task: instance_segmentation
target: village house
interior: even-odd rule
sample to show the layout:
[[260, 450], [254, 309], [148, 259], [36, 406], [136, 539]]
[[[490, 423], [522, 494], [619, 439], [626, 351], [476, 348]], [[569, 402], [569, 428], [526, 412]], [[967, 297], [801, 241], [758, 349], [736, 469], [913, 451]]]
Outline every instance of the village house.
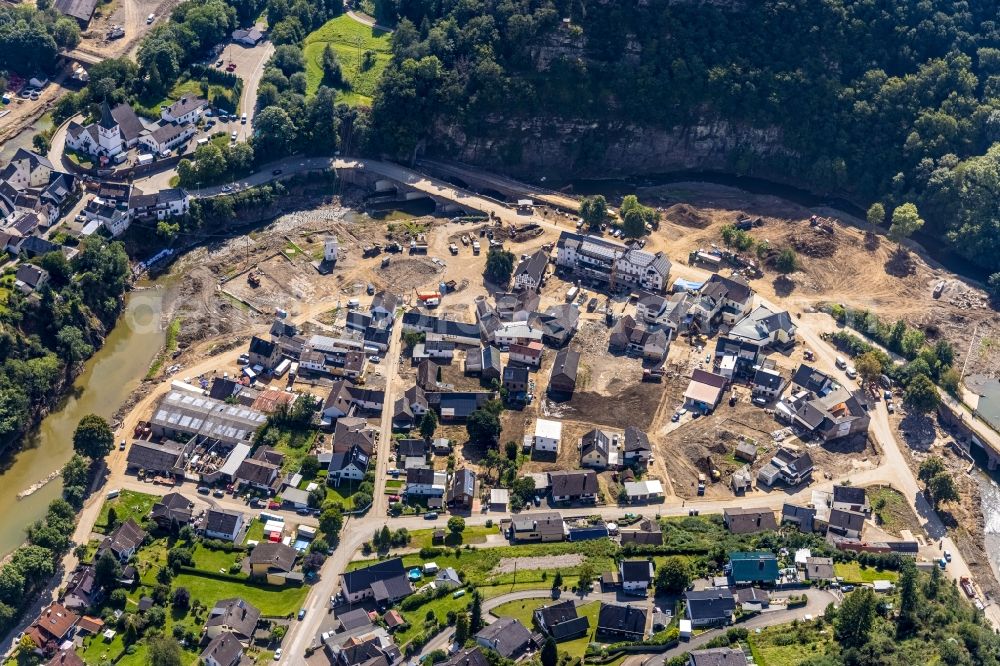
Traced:
[[73, 610], [84, 610], [99, 603], [104, 597], [103, 589], [97, 582], [93, 565], [81, 565], [74, 572], [67, 587], [63, 600], [63, 605], [67, 608]]
[[808, 451], [801, 451], [788, 445], [780, 447], [769, 463], [758, 471], [758, 481], [769, 487], [779, 482], [783, 483], [789, 487], [793, 487], [810, 480], [813, 468], [813, 461]]
[[766, 509], [757, 509], [733, 507], [723, 509], [723, 523], [732, 534], [748, 534], [766, 531], [777, 531], [778, 525], [773, 511]]
[[621, 546], [630, 544], [641, 545], [663, 545], [663, 535], [659, 523], [654, 520], [646, 519], [640, 522], [638, 528], [623, 528], [619, 530]]
[[581, 466], [602, 469], [615, 469], [620, 466], [619, 439], [618, 434], [611, 434], [599, 429], [594, 429], [584, 434], [580, 441]]
[[269, 492], [273, 490], [280, 470], [279, 466], [269, 462], [250, 458], [243, 461], [239, 466], [233, 476], [235, 482], [263, 492]]
[[455, 472], [450, 483], [448, 492], [447, 501], [448, 505], [455, 509], [464, 509], [471, 510], [476, 496], [475, 492], [476, 486], [476, 475], [474, 471], [470, 469], [462, 468]]
[[580, 357], [580, 352], [567, 348], [563, 348], [557, 353], [552, 367], [548, 389], [549, 394], [562, 395], [570, 395], [575, 391]]
[[689, 409], [697, 409], [704, 412], [709, 412], [715, 409], [720, 401], [727, 383], [725, 377], [696, 368], [692, 372], [692, 378], [684, 394], [685, 404]]
[[729, 554], [729, 576], [732, 584], [737, 586], [755, 584], [774, 584], [780, 577], [777, 558], [774, 554], [768, 551], [750, 551], [748, 552], [733, 552]]
[[611, 604], [602, 602], [599, 610], [597, 628], [597, 635], [611, 641], [642, 641], [646, 633], [647, 609], [629, 605]]
[[374, 563], [368, 566], [341, 573], [341, 590], [349, 603], [357, 603], [366, 599], [374, 599], [377, 604], [391, 603], [412, 594], [412, 587], [407, 578], [402, 559], [398, 557]]
[[654, 564], [648, 560], [623, 560], [619, 565], [619, 577], [623, 591], [627, 594], [641, 595], [645, 596], [653, 581], [654, 573]]
[[622, 484], [624, 489], [628, 503], [646, 503], [662, 501], [664, 494], [662, 483], [656, 479], [645, 479], [640, 481], [626, 481]]
[[414, 385], [405, 391], [403, 396], [397, 399], [394, 405], [392, 420], [393, 428], [404, 430], [413, 428], [428, 410], [429, 406], [426, 393], [418, 386]]
[[689, 662], [687, 666], [747, 666], [748, 662], [746, 654], [742, 650], [728, 647], [714, 648], [695, 650], [689, 653]]
[[540, 365], [544, 347], [541, 342], [535, 341], [526, 345], [512, 344], [509, 349], [509, 362], [522, 364], [529, 367], [537, 369]]
[[160, 115], [162, 120], [169, 123], [184, 124], [193, 123], [197, 121], [205, 110], [210, 106], [207, 100], [197, 97], [182, 96], [179, 100], [164, 108], [161, 108]]
[[98, 548], [97, 558], [105, 552], [110, 552], [122, 563], [131, 559], [142, 545], [146, 537], [146, 532], [131, 518], [129, 518], [113, 529], [104, 539]]
[[17, 290], [26, 295], [39, 291], [49, 282], [49, 273], [44, 269], [32, 264], [23, 263], [18, 266], [16, 273], [14, 285]]
[[443, 497], [447, 487], [447, 477], [446, 473], [427, 468], [407, 469], [406, 482], [406, 495], [411, 496]]
[[533, 645], [531, 633], [519, 620], [508, 617], [500, 617], [495, 622], [488, 624], [475, 635], [475, 640], [478, 645], [494, 650], [506, 659], [515, 659], [528, 650]]
[[242, 644], [248, 644], [252, 639], [261, 616], [260, 610], [241, 598], [228, 598], [216, 602], [214, 606], [209, 612], [205, 627], [205, 635], [211, 639], [223, 633], [229, 633], [236, 637]]
[[751, 305], [753, 292], [749, 285], [740, 278], [728, 278], [715, 273], [701, 287], [695, 301], [689, 310], [692, 325], [702, 332], [709, 333], [718, 322], [732, 326], [743, 317]]
[[831, 508], [833, 510], [849, 511], [864, 514], [870, 512], [870, 507], [867, 500], [865, 488], [856, 486], [834, 485]]
[[795, 344], [796, 339], [795, 335], [797, 328], [787, 311], [776, 311], [764, 305], [759, 305], [729, 329], [728, 337], [753, 344], [759, 347], [771, 347], [783, 349]]
[[670, 340], [667, 334], [661, 329], [650, 329], [637, 323], [631, 315], [625, 315], [618, 320], [611, 332], [609, 339], [609, 350], [614, 353], [622, 353], [655, 362], [662, 361], [666, 356]]
[[763, 404], [777, 399], [782, 393], [786, 385], [786, 381], [779, 371], [773, 368], [760, 367], [753, 377], [751, 390], [754, 401]]
[[825, 441], [831, 441], [845, 437], [866, 433], [870, 424], [870, 416], [859, 396], [843, 388], [837, 388], [824, 396], [811, 399], [800, 396], [778, 403], [775, 409], [777, 417], [800, 426]]
[[559, 454], [561, 442], [562, 422], [544, 419], [539, 419], [536, 421], [532, 443], [534, 450], [538, 452]]
[[856, 539], [860, 537], [864, 527], [865, 518], [865, 514], [856, 512], [839, 509], [831, 509], [828, 522], [828, 534], [834, 534], [838, 536]]
[[586, 635], [589, 631], [589, 618], [579, 615], [575, 603], [571, 600], [567, 600], [542, 606], [533, 612], [535, 624], [541, 632], [550, 636], [557, 642], [567, 641]]
[[529, 325], [542, 331], [541, 341], [545, 344], [555, 348], [561, 348], [569, 342], [577, 330], [580, 315], [578, 306], [572, 302], [550, 306], [544, 313], [535, 312], [530, 314], [528, 319]]
[[132, 472], [143, 470], [150, 474], [162, 476], [173, 476], [183, 474], [183, 456], [185, 447], [177, 442], [167, 441], [153, 442], [146, 440], [134, 440], [129, 448], [127, 459], [127, 470]]
[[221, 632], [210, 640], [200, 656], [200, 661], [207, 666], [237, 666], [244, 660], [244, 647], [237, 637], [228, 632]]
[[463, 422], [474, 412], [483, 407], [491, 400], [495, 399], [496, 394], [488, 391], [474, 392], [437, 392], [426, 394], [428, 409], [433, 409], [439, 416], [441, 422]]
[[209, 538], [235, 542], [241, 532], [244, 524], [244, 516], [240, 512], [213, 508], [208, 511], [205, 518], [204, 535]]
[[539, 290], [542, 285], [543, 280], [548, 263], [548, 253], [540, 249], [520, 261], [516, 267], [513, 274], [513, 283], [514, 289], [525, 290]]
[[190, 523], [193, 513], [193, 503], [188, 499], [179, 493], [167, 493], [151, 509], [150, 516], [160, 529], [174, 531]]
[[328, 470], [328, 479], [338, 486], [345, 480], [359, 483], [364, 480], [370, 461], [370, 454], [366, 453], [361, 446], [355, 445], [346, 451], [335, 452], [331, 458]]
[[802, 532], [809, 533], [814, 531], [814, 523], [817, 513], [815, 508], [794, 505], [789, 503], [784, 503], [782, 510], [782, 516], [781, 520], [782, 524], [788, 523], [794, 525]]
[[732, 623], [736, 609], [736, 605], [733, 593], [729, 588], [710, 588], [702, 590], [691, 590], [684, 593], [686, 618], [691, 622], [692, 627], [697, 628], [728, 625]]
[[836, 381], [828, 375], [805, 364], [800, 364], [792, 377], [791, 382], [794, 392], [805, 391], [808, 398], [819, 397], [823, 397], [830, 393], [837, 385]]
[[503, 388], [507, 390], [509, 399], [514, 400], [521, 398], [527, 394], [529, 386], [529, 373], [526, 367], [508, 364], [503, 370], [503, 377], [502, 384]]
[[806, 580], [813, 581], [824, 581], [833, 580], [836, 576], [832, 557], [810, 557], [806, 559], [805, 574]]
[[599, 490], [599, 486], [596, 473], [591, 470], [582, 471], [577, 470], [573, 471], [554, 471], [549, 473], [550, 489], [551, 500], [555, 502], [582, 502], [591, 503], [595, 501]]
[[668, 282], [671, 262], [661, 251], [655, 254], [637, 249], [631, 249], [624, 245], [600, 237], [563, 231], [557, 243], [556, 265], [559, 269], [586, 281], [614, 291], [635, 288], [656, 292], [663, 291]]
[[346, 453], [353, 447], [357, 446], [367, 455], [372, 455], [378, 436], [378, 431], [370, 426], [365, 418], [358, 417], [343, 417], [337, 420], [334, 431], [333, 446], [333, 453]]
[[561, 514], [557, 512], [516, 513], [511, 520], [511, 540], [517, 542], [531, 542], [535, 541], [546, 542], [564, 541], [566, 534], [566, 529]]
[[255, 577], [265, 577], [268, 583], [280, 585], [295, 578], [288, 574], [292, 573], [297, 555], [297, 551], [290, 546], [276, 542], [262, 541], [253, 548], [248, 559], [251, 575]]
[[627, 426], [624, 432], [623, 465], [628, 466], [637, 465], [644, 468], [652, 458], [652, 447], [647, 434], [640, 429], [634, 426]]

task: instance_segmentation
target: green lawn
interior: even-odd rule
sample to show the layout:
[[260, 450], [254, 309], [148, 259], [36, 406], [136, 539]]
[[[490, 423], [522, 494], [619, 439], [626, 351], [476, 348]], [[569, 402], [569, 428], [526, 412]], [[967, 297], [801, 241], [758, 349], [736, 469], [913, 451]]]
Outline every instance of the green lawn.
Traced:
[[[587, 635], [574, 640], [558, 644], [560, 654], [565, 652], [574, 657], [582, 657], [589, 643], [594, 642], [597, 624], [597, 618], [600, 608], [600, 602], [596, 601], [578, 606], [578, 613], [589, 618], [590, 630]], [[530, 630], [532, 627], [534, 610], [544, 605], [553, 603], [552, 599], [544, 598], [537, 599], [512, 601], [495, 608], [492, 613], [499, 617], [511, 617], [517, 619]]]
[[351, 482], [346, 483], [342, 483], [339, 487], [327, 486], [327, 501], [338, 502], [342, 505], [344, 510], [350, 510], [354, 508], [351, 497], [356, 491], [358, 484]]
[[850, 562], [846, 563], [839, 563], [834, 566], [836, 576], [843, 578], [846, 583], [853, 584], [870, 583], [876, 580], [886, 580], [894, 582], [898, 579], [898, 572], [886, 570], [880, 570], [873, 568], [863, 567], [856, 562]]
[[273, 447], [285, 456], [282, 471], [286, 473], [293, 473], [297, 472], [317, 435], [317, 430], [307, 430], [303, 431], [293, 430], [281, 430], [277, 444]]
[[888, 533], [899, 536], [902, 530], [910, 530], [917, 534], [920, 530], [920, 524], [904, 496], [893, 488], [868, 488], [868, 496], [879, 526]]
[[[142, 111], [159, 116], [161, 106], [169, 105], [183, 97], [204, 97], [200, 81], [189, 79], [183, 79], [174, 85], [163, 99], [142, 99], [138, 105], [137, 111]], [[210, 84], [208, 88], [208, 100], [215, 104], [223, 101], [226, 106], [231, 106], [236, 112], [239, 100], [233, 98], [233, 89], [219, 84]]]
[[445, 626], [447, 622], [447, 612], [452, 611], [458, 612], [466, 609], [471, 604], [471, 595], [468, 593], [456, 599], [450, 594], [429, 602], [412, 611], [401, 613], [410, 624], [409, 628], [395, 635], [396, 641], [401, 648], [416, 636], [425, 631], [424, 624], [428, 611], [433, 611], [441, 626]]
[[[346, 16], [341, 16], [328, 22], [305, 38], [303, 50], [306, 62], [307, 94], [312, 95], [318, 90], [323, 78], [321, 61], [324, 48], [328, 43], [332, 45], [338, 57], [344, 77], [350, 84], [350, 90], [338, 92], [337, 101], [352, 105], [369, 105], [377, 83], [391, 56], [390, 33], [365, 26]], [[359, 59], [368, 50], [375, 54], [374, 65], [361, 72]]]
[[[447, 531], [444, 545], [451, 546], [485, 543], [488, 535], [498, 533], [499, 528], [495, 526], [490, 528], [483, 526], [467, 526], [463, 532], [457, 535]], [[436, 547], [442, 544], [433, 543], [433, 529], [410, 531], [411, 541], [410, 545], [417, 548], [430, 547]]]
[[94, 527], [96, 532], [106, 533], [108, 525], [108, 512], [111, 507], [115, 507], [118, 523], [123, 522], [130, 517], [139, 522], [148, 515], [153, 505], [159, 500], [159, 496], [127, 490], [123, 490], [118, 497], [112, 500], [106, 500], [102, 507], [100, 515]]
[[259, 519], [254, 519], [250, 524], [247, 534], [244, 541], [244, 544], [250, 541], [261, 541], [264, 537], [264, 522]]
[[268, 616], [289, 616], [298, 611], [309, 591], [308, 586], [277, 586], [261, 585], [247, 581], [237, 581], [219, 580], [190, 573], [182, 573], [173, 580], [174, 587], [186, 587], [190, 591], [192, 599], [197, 599], [209, 607], [219, 600], [232, 597], [241, 597], [261, 610], [262, 614]]
[[209, 572], [217, 572], [221, 569], [228, 574], [230, 566], [244, 557], [245, 553], [239, 552], [233, 552], [227, 553], [222, 550], [212, 550], [198, 544], [195, 549], [194, 555], [195, 563], [195, 567], [201, 570]]
[[832, 631], [830, 627], [818, 628], [815, 623], [797, 623], [797, 625], [781, 625], [762, 629], [759, 633], [751, 632], [748, 638], [756, 666], [794, 666], [825, 654], [832, 640]]
[[[549, 555], [582, 554], [597, 575], [615, 566], [613, 557], [618, 545], [606, 540], [597, 540], [578, 543], [569, 542], [529, 544], [488, 548], [473, 548], [469, 550], [447, 551], [425, 561], [417, 552], [403, 557], [404, 566], [408, 568], [422, 565], [426, 561], [433, 560], [441, 568], [451, 567], [466, 574], [468, 583], [475, 585], [488, 585], [508, 588], [513, 584], [532, 584], [523, 589], [543, 588], [551, 585], [554, 569], [540, 570], [519, 569], [515, 572], [497, 574], [493, 571], [503, 557], [544, 557]], [[578, 566], [560, 568], [564, 577], [576, 577]], [[371, 563], [363, 561], [354, 561], [348, 567], [354, 569]]]

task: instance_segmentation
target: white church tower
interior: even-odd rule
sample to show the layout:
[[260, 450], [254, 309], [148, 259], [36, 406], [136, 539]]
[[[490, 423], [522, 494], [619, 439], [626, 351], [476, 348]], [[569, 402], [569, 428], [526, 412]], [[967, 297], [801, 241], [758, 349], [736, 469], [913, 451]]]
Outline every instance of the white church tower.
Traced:
[[102, 104], [101, 111], [101, 119], [98, 125], [98, 129], [99, 135], [98, 139], [100, 148], [110, 156], [115, 156], [121, 152], [123, 143], [119, 126], [112, 115], [110, 107], [106, 99]]

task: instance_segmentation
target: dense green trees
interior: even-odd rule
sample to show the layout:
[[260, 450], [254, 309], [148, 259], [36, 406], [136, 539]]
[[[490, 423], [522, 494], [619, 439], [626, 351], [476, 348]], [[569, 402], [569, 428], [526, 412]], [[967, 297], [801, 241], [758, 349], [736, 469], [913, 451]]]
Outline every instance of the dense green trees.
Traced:
[[608, 219], [608, 207], [606, 199], [603, 195], [597, 195], [592, 197], [586, 197], [581, 201], [579, 213], [581, 217], [586, 225], [592, 230], [598, 230], [603, 223]]
[[509, 282], [515, 266], [515, 254], [502, 248], [491, 248], [488, 252], [486, 260], [485, 273], [487, 279], [501, 287], [506, 287]]
[[114, 447], [114, 435], [107, 421], [103, 418], [94, 414], [89, 414], [82, 418], [74, 432], [73, 440], [74, 450], [78, 453], [88, 457], [95, 461], [104, 458]]
[[15, 550], [6, 564], [0, 567], [0, 631], [5, 632], [11, 629], [16, 621], [18, 610], [33, 599], [33, 595], [47, 584], [56, 570], [56, 563], [69, 548], [77, 511], [63, 500], [57, 499], [50, 504], [45, 518], [34, 523], [28, 530], [28, 543]]
[[574, 132], [572, 146], [563, 140], [550, 167], [570, 176], [584, 170], [601, 174], [609, 152], [617, 157], [616, 172], [650, 168], [650, 154], [641, 145], [648, 134], [630, 132], [635, 126], [678, 132], [723, 120], [733, 142], [725, 164], [733, 171], [789, 180], [823, 192], [845, 192], [866, 204], [877, 199], [891, 209], [909, 200], [921, 208], [930, 233], [950, 236], [959, 252], [995, 272], [1000, 269], [997, 187], [1000, 132], [1000, 46], [994, 5], [978, 3], [835, 0], [819, 3], [794, 3], [772, 0], [753, 3], [624, 3], [595, 0], [433, 2], [429, 0], [377, 0], [374, 8], [380, 21], [398, 24], [393, 40], [393, 63], [381, 81], [372, 108], [371, 146], [408, 159], [419, 144], [429, 152], [451, 150], [457, 137], [490, 164], [534, 165], [547, 154], [536, 144], [557, 141], [563, 128]]

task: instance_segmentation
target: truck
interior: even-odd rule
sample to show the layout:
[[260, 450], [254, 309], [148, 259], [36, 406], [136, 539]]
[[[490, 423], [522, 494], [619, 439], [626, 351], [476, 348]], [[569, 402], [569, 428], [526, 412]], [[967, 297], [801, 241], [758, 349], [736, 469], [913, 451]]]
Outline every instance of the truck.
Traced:
[[381, 253], [381, 246], [377, 244], [372, 245], [364, 245], [362, 249], [363, 257], [372, 257], [376, 256]]
[[580, 290], [578, 286], [573, 286], [567, 291], [566, 298], [566, 302], [573, 302], [576, 298]]
[[458, 251], [458, 246], [454, 243], [450, 243], [449, 246], [449, 251], [450, 251], [452, 255], [457, 255], [459, 250]]
[[288, 371], [291, 366], [291, 361], [285, 357], [275, 368], [273, 373], [275, 377], [281, 377]]
[[698, 478], [697, 494], [702, 497], [705, 493], [706, 482], [706, 478], [704, 473], [699, 473]]
[[473, 251], [474, 255], [479, 255], [481, 251], [481, 246], [479, 241], [478, 240], [474, 240], [472, 244]]
[[976, 596], [975, 591], [971, 580], [967, 577], [964, 576], [960, 578], [960, 585], [965, 593], [969, 598], [973, 598]]
[[293, 378], [297, 377], [299, 369], [299, 362], [292, 362], [289, 371], [289, 378]]

